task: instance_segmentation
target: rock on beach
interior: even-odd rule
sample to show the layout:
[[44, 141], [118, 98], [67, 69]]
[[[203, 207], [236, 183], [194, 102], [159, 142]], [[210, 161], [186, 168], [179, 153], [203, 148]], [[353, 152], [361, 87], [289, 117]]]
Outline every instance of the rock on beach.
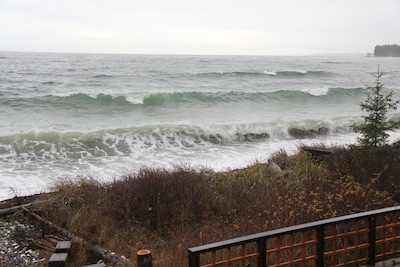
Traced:
[[43, 250], [34, 245], [32, 241], [38, 231], [35, 225], [24, 221], [23, 215], [16, 213], [14, 214], [0, 217], [0, 266], [45, 266], [45, 256]]

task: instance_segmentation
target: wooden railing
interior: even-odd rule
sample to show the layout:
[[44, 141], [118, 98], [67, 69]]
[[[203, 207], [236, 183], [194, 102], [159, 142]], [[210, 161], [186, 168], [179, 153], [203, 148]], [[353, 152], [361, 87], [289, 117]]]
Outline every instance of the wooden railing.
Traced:
[[188, 249], [189, 259], [189, 267], [199, 267], [226, 266], [237, 267], [296, 266], [344, 266], [364, 264], [373, 264], [378, 261], [396, 257], [400, 254], [400, 206], [387, 208], [339, 217], [255, 234], [191, 248]]

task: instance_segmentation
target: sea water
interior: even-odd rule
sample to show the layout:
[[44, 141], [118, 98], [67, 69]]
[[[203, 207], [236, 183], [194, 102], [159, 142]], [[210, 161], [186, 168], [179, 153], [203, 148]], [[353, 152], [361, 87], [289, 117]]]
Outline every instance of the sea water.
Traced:
[[[301, 146], [321, 144], [345, 146], [356, 142], [358, 135], [351, 131], [351, 124], [363, 122], [360, 104], [365, 98], [365, 87], [374, 85], [378, 68], [385, 74], [381, 81], [386, 89], [394, 91], [396, 99], [400, 99], [400, 58], [378, 58], [358, 56], [315, 56], [293, 57], [261, 56], [194, 56], [36, 53], [0, 52], [0, 199], [42, 192], [50, 189], [58, 180], [86, 176], [106, 182], [147, 167], [154, 168], [168, 168], [183, 164], [198, 168], [207, 168], [219, 171], [245, 167], [257, 162], [265, 162], [276, 152], [285, 150], [288, 154], [295, 153]], [[390, 142], [400, 140], [400, 132], [390, 132]], [[399, 113], [392, 113], [391, 117], [399, 117]]]

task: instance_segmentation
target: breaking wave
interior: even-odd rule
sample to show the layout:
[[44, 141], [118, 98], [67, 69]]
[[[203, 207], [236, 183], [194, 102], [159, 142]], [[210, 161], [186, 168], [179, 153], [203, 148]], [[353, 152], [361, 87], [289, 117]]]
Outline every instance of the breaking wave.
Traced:
[[127, 156], [138, 151], [160, 149], [197, 149], [215, 146], [228, 146], [235, 144], [262, 142], [278, 139], [303, 139], [320, 137], [339, 132], [346, 131], [346, 125], [337, 125], [333, 122], [311, 121], [295, 122], [280, 125], [264, 123], [256, 124], [225, 125], [207, 126], [189, 126], [181, 125], [159, 126], [148, 126], [105, 130], [89, 133], [72, 132], [68, 133], [52, 132], [27, 133], [0, 137], [0, 162], [50, 161], [65, 159], [81, 159], [93, 157], [120, 156]]
[[263, 71], [229, 71], [207, 72], [194, 74], [195, 76], [205, 78], [228, 77], [247, 77], [245, 76], [254, 77], [258, 76], [261, 77], [269, 77], [273, 76], [274, 77], [291, 78], [313, 77], [313, 78], [320, 77], [326, 77], [331, 75], [331, 72], [321, 71], [299, 71], [295, 70], [285, 71], [277, 71], [265, 70]]
[[322, 98], [333, 101], [336, 101], [344, 99], [359, 99], [363, 93], [362, 88], [354, 88], [350, 89], [342, 88], [318, 88], [316, 89], [292, 90], [283, 90], [272, 92], [219, 92], [215, 93], [209, 92], [201, 93], [203, 92], [185, 92], [163, 93], [155, 93], [148, 95], [143, 98], [143, 104], [148, 105], [156, 105], [186, 103], [203, 102], [212, 103], [247, 102], [267, 102], [284, 101], [295, 102], [305, 98], [311, 100], [319, 100]]

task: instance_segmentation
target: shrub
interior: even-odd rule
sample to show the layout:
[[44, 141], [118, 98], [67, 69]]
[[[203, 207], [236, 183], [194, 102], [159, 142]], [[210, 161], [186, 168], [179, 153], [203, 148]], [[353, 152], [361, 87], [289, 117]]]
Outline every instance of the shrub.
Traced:
[[[381, 177], [392, 177], [390, 184], [396, 184], [395, 178], [400, 171], [395, 149], [389, 150], [385, 147], [379, 147], [381, 152], [373, 161], [361, 149], [336, 149], [330, 162], [315, 161], [304, 151], [291, 156], [281, 152], [273, 156], [274, 161], [283, 169], [279, 173], [268, 165], [260, 163], [241, 169], [215, 173], [208, 170], [196, 170], [192, 168], [178, 166], [171, 170], [146, 168], [135, 174], [128, 174], [110, 183], [101, 184], [91, 179], [70, 180], [58, 185], [55, 195], [60, 201], [44, 204], [41, 214], [55, 223], [91, 241], [134, 261], [137, 250], [145, 248], [152, 250], [156, 259], [165, 266], [187, 266], [187, 248], [231, 238], [327, 218], [344, 215], [366, 210], [392, 206], [396, 204], [386, 190], [394, 187], [380, 181]], [[369, 181], [361, 179], [364, 175], [370, 177]], [[389, 157], [393, 157], [393, 161], [385, 162]], [[369, 168], [361, 169], [364, 165]]]
[[377, 190], [386, 191], [391, 194], [394, 199], [400, 202], [400, 159], [399, 155], [400, 151], [400, 147], [385, 145], [386, 146], [374, 147], [362, 147], [352, 146], [346, 149], [337, 150], [333, 155], [330, 166], [330, 170], [337, 180], [341, 177], [349, 175], [364, 186], [369, 186], [372, 182], [377, 186]]
[[109, 210], [109, 216], [111, 216], [122, 225], [137, 223], [154, 231], [161, 235], [165, 235], [168, 231], [172, 230], [176, 231], [183, 230], [184, 225], [198, 222], [202, 220], [210, 199], [204, 173], [185, 167], [178, 167], [171, 171], [163, 169], [153, 169], [149, 168], [143, 169], [136, 175], [127, 175], [121, 179], [115, 181], [107, 186], [106, 202], [113, 208]]

